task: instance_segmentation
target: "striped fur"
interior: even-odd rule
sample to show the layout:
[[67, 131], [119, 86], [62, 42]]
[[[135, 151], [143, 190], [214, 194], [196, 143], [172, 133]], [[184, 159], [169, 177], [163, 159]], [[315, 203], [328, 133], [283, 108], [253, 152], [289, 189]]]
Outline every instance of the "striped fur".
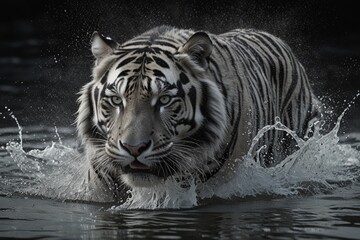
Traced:
[[[288, 46], [281, 40], [265, 32], [239, 29], [219, 35], [190, 31], [163, 26], [151, 30], [130, 40], [121, 45], [99, 35], [93, 42], [93, 52], [97, 60], [93, 71], [93, 80], [84, 86], [81, 93], [77, 122], [79, 136], [86, 148], [87, 157], [100, 177], [110, 184], [123, 182], [131, 186], [150, 186], [159, 182], [168, 177], [173, 177], [179, 181], [190, 176], [200, 181], [204, 181], [216, 173], [222, 165], [246, 154], [253, 139], [259, 129], [274, 122], [275, 117], [280, 117], [282, 123], [295, 131], [299, 136], [304, 137], [311, 122], [318, 117], [317, 101], [312, 92], [305, 71]], [[276, 131], [267, 133], [261, 140], [258, 147], [265, 144], [269, 146], [262, 156], [266, 165], [271, 165], [290, 152], [291, 141]], [[146, 143], [147, 148], [138, 156], [134, 156], [123, 146], [134, 146]]]

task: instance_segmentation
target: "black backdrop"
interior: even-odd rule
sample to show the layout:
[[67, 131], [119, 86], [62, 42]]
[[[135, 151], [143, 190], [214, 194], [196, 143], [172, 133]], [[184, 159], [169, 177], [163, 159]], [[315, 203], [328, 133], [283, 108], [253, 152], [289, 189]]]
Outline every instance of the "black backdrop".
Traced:
[[[67, 126], [73, 123], [76, 110], [76, 92], [90, 79], [92, 60], [89, 43], [90, 36], [95, 29], [122, 42], [153, 27], [164, 24], [184, 28], [190, 28], [218, 33], [237, 28], [254, 28], [264, 30], [280, 37], [288, 43], [306, 68], [317, 95], [326, 97], [326, 101], [339, 113], [346, 105], [345, 100], [350, 100], [360, 89], [360, 19], [356, 2], [346, 1], [307, 0], [297, 1], [278, 0], [206, 1], [108, 1], [104, 0], [86, 1], [54, 1], [36, 0], [28, 1], [13, 0], [0, 2], [0, 112], [6, 112], [5, 106], [12, 110], [22, 125], [38, 124], [63, 125]], [[360, 129], [359, 102], [348, 115], [348, 127]], [[0, 119], [0, 127], [14, 125], [13, 119]]]

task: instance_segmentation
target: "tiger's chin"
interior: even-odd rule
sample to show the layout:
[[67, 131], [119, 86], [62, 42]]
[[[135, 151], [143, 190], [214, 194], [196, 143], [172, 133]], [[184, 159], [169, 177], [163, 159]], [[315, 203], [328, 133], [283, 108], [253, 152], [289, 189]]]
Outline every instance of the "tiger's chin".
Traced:
[[159, 177], [151, 173], [126, 173], [121, 176], [123, 182], [130, 187], [153, 187], [160, 184], [164, 182], [164, 178]]

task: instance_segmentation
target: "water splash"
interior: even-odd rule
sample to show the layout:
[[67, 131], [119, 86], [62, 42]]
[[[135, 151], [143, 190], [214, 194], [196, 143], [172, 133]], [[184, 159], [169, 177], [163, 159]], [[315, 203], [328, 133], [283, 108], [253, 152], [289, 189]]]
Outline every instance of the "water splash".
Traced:
[[[18, 129], [18, 133], [21, 147], [23, 145], [23, 141], [22, 132], [23, 130], [20, 124], [19, 123], [18, 119], [17, 119], [11, 110], [11, 109], [6, 106], [3, 108], [8, 111], [8, 115], [14, 120], [17, 125]], [[5, 118], [5, 116], [2, 117]]]
[[[348, 145], [339, 143], [338, 133], [343, 116], [351, 108], [350, 104], [338, 118], [333, 129], [325, 135], [321, 133], [322, 123], [316, 123], [312, 136], [305, 141], [297, 136], [295, 132], [285, 126], [277, 118], [274, 125], [266, 126], [260, 130], [254, 139], [247, 155], [238, 159], [228, 169], [228, 174], [225, 178], [216, 177], [203, 184], [195, 185], [193, 181], [188, 188], [183, 188], [175, 181], [168, 179], [163, 184], [150, 188], [135, 188], [128, 191], [128, 197], [122, 203], [112, 207], [108, 211], [118, 211], [135, 208], [149, 209], [168, 208], [187, 208], [196, 206], [206, 199], [217, 197], [223, 199], [228, 199], [258, 196], [281, 196], [288, 197], [322, 193], [334, 190], [345, 183], [349, 185], [360, 180], [360, 152]], [[55, 133], [58, 139], [58, 143], [54, 143], [42, 150], [36, 149], [27, 152], [23, 150], [22, 129], [15, 117], [19, 130], [19, 142], [12, 141], [5, 147], [21, 172], [18, 178], [14, 177], [7, 179], [6, 184], [16, 191], [25, 194], [36, 195], [63, 200], [73, 200], [107, 202], [114, 200], [111, 193], [101, 182], [97, 181], [90, 169], [89, 162], [84, 156], [75, 149], [64, 145], [56, 128]], [[256, 159], [259, 152], [253, 153], [254, 146], [265, 133], [273, 129], [287, 132], [297, 142], [299, 149], [274, 167], [266, 168]], [[360, 93], [351, 101], [353, 105]]]
[[174, 208], [190, 208], [198, 205], [197, 188], [193, 181], [188, 188], [184, 188], [180, 186], [177, 182], [171, 179], [167, 179], [163, 184], [155, 186], [151, 189], [144, 187], [140, 188], [140, 187], [132, 189], [128, 191], [129, 196], [124, 203], [118, 206], [114, 206], [109, 209], [109, 211], [119, 211], [127, 209], [145, 209]]
[[19, 143], [11, 142], [6, 148], [23, 174], [22, 184], [13, 186], [15, 191], [24, 194], [33, 195], [62, 200], [76, 200], [83, 201], [106, 202], [113, 200], [110, 193], [101, 182], [93, 180], [91, 175], [94, 173], [89, 172], [90, 167], [84, 156], [74, 149], [66, 146], [55, 143], [42, 150], [36, 149], [26, 152], [24, 151]]
[[[271, 195], [293, 196], [303, 193], [307, 193], [315, 194], [328, 191], [335, 188], [340, 184], [347, 182], [353, 182], [358, 180], [360, 172], [360, 152], [347, 145], [338, 144], [339, 140], [337, 135], [344, 112], [338, 119], [335, 127], [328, 133], [322, 136], [319, 132], [320, 128], [316, 126], [314, 136], [305, 142], [302, 142], [301, 148], [289, 156], [279, 164], [270, 168], [264, 168], [249, 155], [237, 160], [238, 164], [235, 169], [235, 177], [226, 183], [207, 189], [206, 193], [201, 194], [204, 197], [218, 196], [223, 198], [253, 196], [266, 194]], [[278, 122], [266, 128], [268, 130], [277, 128]], [[291, 134], [291, 130], [282, 125], [281, 129]]]
[[54, 126], [55, 130], [56, 138], [57, 136], [60, 145], [63, 145], [62, 140], [59, 134], [58, 130], [56, 126]]

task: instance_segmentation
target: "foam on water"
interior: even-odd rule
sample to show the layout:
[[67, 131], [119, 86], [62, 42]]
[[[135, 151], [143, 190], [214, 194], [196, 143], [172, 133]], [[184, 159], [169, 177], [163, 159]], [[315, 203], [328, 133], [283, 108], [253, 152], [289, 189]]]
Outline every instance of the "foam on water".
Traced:
[[[338, 119], [333, 129], [325, 134], [321, 134], [321, 124], [317, 124], [313, 135], [305, 141], [277, 120], [275, 124], [264, 127], [253, 140], [254, 146], [265, 132], [274, 129], [287, 132], [297, 141], [299, 149], [276, 166], [265, 169], [251, 149], [247, 155], [236, 160], [229, 176], [224, 179], [215, 179], [209, 182], [197, 185], [191, 182], [189, 188], [183, 188], [175, 181], [168, 179], [162, 184], [151, 188], [135, 188], [128, 191], [128, 196], [122, 203], [112, 207], [108, 211], [117, 211], [132, 208], [152, 209], [163, 208], [187, 208], [196, 206], [204, 199], [216, 197], [226, 199], [253, 196], [282, 196], [287, 197], [328, 192], [336, 189], [345, 184], [351, 187], [353, 183], [359, 181], [360, 171], [360, 152], [348, 145], [339, 143], [338, 132], [342, 118], [348, 109], [346, 109]], [[4, 179], [3, 183], [15, 192], [63, 200], [77, 200], [103, 202], [113, 201], [112, 193], [105, 186], [89, 177], [89, 164], [85, 157], [74, 148], [63, 145], [57, 129], [55, 130], [59, 143], [53, 143], [42, 150], [36, 149], [27, 152], [23, 150], [21, 134], [22, 130], [19, 124], [19, 142], [12, 141], [8, 143], [6, 147], [18, 169], [22, 173]]]

